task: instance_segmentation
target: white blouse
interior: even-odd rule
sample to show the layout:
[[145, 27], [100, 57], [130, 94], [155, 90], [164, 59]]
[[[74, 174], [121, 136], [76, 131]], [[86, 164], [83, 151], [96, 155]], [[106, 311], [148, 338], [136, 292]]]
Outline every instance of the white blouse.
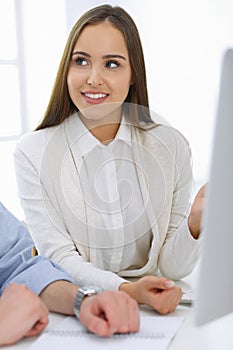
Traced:
[[149, 224], [144, 206], [141, 192], [135, 167], [138, 165], [134, 163], [131, 145], [132, 143], [130, 129], [123, 117], [120, 127], [116, 136], [111, 142], [106, 145], [103, 144], [90, 133], [80, 119], [78, 119], [78, 134], [77, 142], [81, 153], [82, 161], [80, 176], [81, 187], [89, 190], [82, 191], [85, 203], [89, 244], [97, 248], [97, 263], [99, 268], [116, 272], [123, 270], [130, 269], [140, 268], [145, 265], [148, 260], [148, 252], [151, 246], [152, 234]]

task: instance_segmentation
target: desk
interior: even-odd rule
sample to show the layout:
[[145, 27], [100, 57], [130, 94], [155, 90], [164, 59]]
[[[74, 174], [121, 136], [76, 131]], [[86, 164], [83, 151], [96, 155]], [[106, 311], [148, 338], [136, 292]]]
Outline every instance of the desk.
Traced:
[[[184, 317], [184, 322], [170, 345], [169, 350], [233, 350], [233, 313], [200, 327], [195, 326], [193, 321], [194, 315], [194, 310], [192, 307], [188, 306], [179, 305], [174, 313], [173, 313], [168, 316], [180, 316]], [[4, 347], [0, 347], [1, 350], [27, 350], [35, 339], [36, 338], [25, 338], [16, 344], [11, 346]], [[192, 272], [194, 273], [176, 283], [187, 289], [191, 288], [196, 285], [197, 279], [198, 267]], [[64, 319], [63, 315], [51, 313], [49, 316], [49, 324], [47, 329], [51, 329], [60, 323]], [[140, 312], [143, 315], [154, 314], [154, 311], [148, 308], [142, 306]]]

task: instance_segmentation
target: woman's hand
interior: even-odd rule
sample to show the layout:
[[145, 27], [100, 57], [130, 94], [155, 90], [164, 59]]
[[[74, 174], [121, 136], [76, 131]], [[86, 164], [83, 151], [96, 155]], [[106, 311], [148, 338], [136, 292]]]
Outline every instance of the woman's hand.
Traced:
[[39, 297], [25, 286], [14, 283], [12, 283], [4, 291], [0, 299], [0, 345], [7, 345], [12, 344], [24, 337], [28, 337], [37, 335], [48, 325], [48, 311], [46, 307]]
[[140, 304], [145, 304], [151, 307], [161, 314], [166, 314], [174, 311], [179, 303], [182, 295], [181, 287], [176, 286], [174, 282], [166, 278], [162, 277], [161, 278], [154, 276], [145, 276], [135, 282], [129, 283], [122, 283], [120, 286], [120, 290], [125, 291]]
[[196, 239], [198, 238], [201, 230], [201, 225], [203, 210], [204, 208], [205, 196], [207, 184], [204, 184], [199, 190], [194, 200], [188, 220], [188, 224], [191, 235]]

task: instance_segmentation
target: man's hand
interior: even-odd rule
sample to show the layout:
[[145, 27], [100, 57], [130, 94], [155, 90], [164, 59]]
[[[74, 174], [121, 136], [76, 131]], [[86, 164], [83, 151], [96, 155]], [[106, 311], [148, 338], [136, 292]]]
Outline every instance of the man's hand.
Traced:
[[179, 303], [181, 298], [182, 294], [181, 288], [175, 285], [174, 282], [163, 277], [160, 278], [155, 276], [145, 276], [135, 282], [129, 283], [123, 283], [120, 285], [120, 289], [128, 293], [132, 297], [140, 304], [144, 304], [151, 307], [161, 314], [166, 314], [174, 311]]
[[115, 333], [122, 333], [137, 332], [139, 329], [139, 310], [137, 302], [124, 292], [119, 291], [115, 292], [111, 291], [105, 291], [97, 295], [85, 298], [81, 304], [79, 321], [89, 330], [101, 336], [109, 336]]
[[7, 345], [12, 344], [24, 337], [29, 337], [37, 335], [48, 325], [48, 311], [46, 307], [39, 297], [25, 286], [14, 283], [11, 283], [5, 290], [0, 299], [0, 345]]

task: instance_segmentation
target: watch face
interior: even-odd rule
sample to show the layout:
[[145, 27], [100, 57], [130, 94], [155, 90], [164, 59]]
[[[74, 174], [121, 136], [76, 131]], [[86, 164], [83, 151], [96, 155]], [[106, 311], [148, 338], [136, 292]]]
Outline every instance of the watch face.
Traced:
[[97, 294], [101, 292], [102, 291], [104, 291], [101, 288], [93, 286], [86, 286], [88, 287], [83, 287], [79, 289], [81, 293], [83, 293], [85, 296]]
[[92, 286], [85, 286], [81, 288], [80, 287], [76, 296], [76, 297], [74, 305], [74, 312], [77, 318], [79, 318], [80, 312], [80, 307], [82, 302], [84, 298], [90, 296], [95, 295], [103, 291], [101, 288]]

